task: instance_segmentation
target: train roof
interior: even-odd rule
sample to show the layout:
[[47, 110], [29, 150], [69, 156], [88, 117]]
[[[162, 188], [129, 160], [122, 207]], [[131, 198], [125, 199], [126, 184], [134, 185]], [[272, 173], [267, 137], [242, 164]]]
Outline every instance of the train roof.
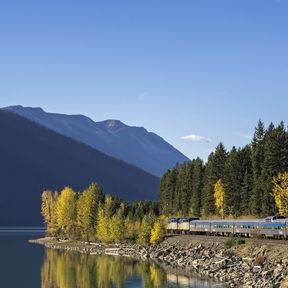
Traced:
[[272, 222], [266, 222], [265, 220], [261, 219], [248, 219], [246, 220], [195, 220], [190, 222], [201, 225], [209, 225], [207, 224], [216, 225], [231, 225], [236, 224], [234, 225], [253, 226], [272, 227], [286, 226], [286, 222], [282, 221]]

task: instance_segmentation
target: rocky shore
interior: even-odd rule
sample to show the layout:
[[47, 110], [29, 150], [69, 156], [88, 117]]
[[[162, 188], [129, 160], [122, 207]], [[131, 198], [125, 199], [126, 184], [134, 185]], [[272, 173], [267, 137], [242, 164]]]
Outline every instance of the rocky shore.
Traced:
[[71, 241], [58, 241], [52, 238], [47, 238], [29, 241], [44, 245], [48, 248], [65, 250], [96, 255], [104, 254], [131, 257], [139, 259], [151, 259], [166, 265], [183, 268], [190, 272], [195, 272], [199, 275], [205, 277], [213, 278], [221, 282], [225, 283], [226, 287], [263, 287], [267, 288], [272, 287], [288, 287], [288, 245], [282, 242], [276, 243], [272, 243], [259, 240], [246, 240], [245, 244], [236, 245], [228, 249], [225, 244], [228, 238], [222, 237], [176, 236], [167, 239], [157, 246], [149, 247], [144, 247], [132, 244], [111, 244], [91, 243]]

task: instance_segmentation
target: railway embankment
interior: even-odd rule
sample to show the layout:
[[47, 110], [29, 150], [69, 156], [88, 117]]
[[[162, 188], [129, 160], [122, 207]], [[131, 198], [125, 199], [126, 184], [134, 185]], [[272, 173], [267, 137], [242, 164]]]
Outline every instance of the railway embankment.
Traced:
[[226, 283], [227, 287], [263, 287], [267, 288], [272, 287], [288, 287], [288, 243], [281, 241], [268, 241], [260, 239], [245, 239], [245, 243], [239, 244], [242, 242], [232, 240], [226, 237], [184, 236], [178, 236], [170, 237], [158, 245], [151, 247], [144, 247], [133, 244], [111, 244], [89, 243], [70, 241], [61, 241], [51, 238], [40, 239], [32, 242], [45, 245], [48, 248], [85, 253], [93, 255], [100, 254], [106, 254], [132, 257], [140, 259], [150, 259], [159, 262], [165, 265], [186, 269], [190, 272], [195, 272], [204, 277], [208, 277], [216, 279], [221, 282]]

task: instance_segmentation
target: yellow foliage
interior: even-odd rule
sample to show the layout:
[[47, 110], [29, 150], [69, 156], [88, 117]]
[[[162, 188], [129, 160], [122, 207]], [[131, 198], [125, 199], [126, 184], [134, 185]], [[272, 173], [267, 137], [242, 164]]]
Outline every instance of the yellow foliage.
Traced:
[[57, 223], [64, 233], [65, 236], [72, 236], [73, 230], [75, 230], [76, 214], [77, 196], [75, 192], [69, 187], [65, 187], [62, 191], [58, 199], [56, 207]]
[[154, 224], [151, 232], [150, 243], [153, 245], [157, 244], [162, 241], [165, 229], [164, 223], [159, 219]]
[[96, 194], [94, 189], [88, 188], [80, 195], [78, 200], [77, 203], [77, 224], [81, 232], [82, 239], [84, 239], [88, 242], [94, 236], [96, 223], [97, 211], [97, 207], [98, 203], [96, 201]]
[[214, 186], [214, 193], [215, 205], [217, 209], [219, 214], [224, 218], [224, 193], [225, 193], [222, 181], [223, 180], [219, 179]]
[[285, 173], [280, 173], [275, 177], [273, 179], [273, 195], [275, 200], [276, 206], [279, 210], [279, 214], [283, 216], [287, 216], [288, 214], [288, 172], [283, 172]]
[[55, 210], [56, 212], [56, 206], [58, 198], [58, 193], [56, 192], [52, 193], [51, 191], [44, 191], [42, 194], [42, 198], [41, 213], [47, 226], [47, 230], [48, 234], [53, 236], [56, 234], [57, 230], [57, 222], [56, 215]]

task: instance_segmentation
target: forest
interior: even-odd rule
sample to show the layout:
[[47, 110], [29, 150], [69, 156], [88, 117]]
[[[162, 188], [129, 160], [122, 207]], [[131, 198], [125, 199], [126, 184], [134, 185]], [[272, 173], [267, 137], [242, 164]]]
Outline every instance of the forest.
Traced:
[[287, 216], [288, 212], [287, 204], [288, 200], [288, 132], [283, 122], [276, 126], [272, 123], [266, 129], [261, 119], [255, 129], [253, 138], [250, 144], [240, 148], [233, 148], [228, 152], [221, 142], [210, 155], [206, 164], [199, 158], [175, 167], [164, 174], [161, 180], [159, 193], [160, 213], [164, 215], [184, 217], [188, 216], [201, 217], [236, 217], [245, 216], [262, 217], [277, 213]]
[[81, 192], [75, 192], [71, 187], [65, 187], [61, 192], [43, 191], [42, 196], [42, 205], [41, 209], [48, 235], [61, 238], [89, 241], [118, 242], [129, 240], [145, 245], [156, 244], [161, 240], [165, 232], [165, 224], [168, 217], [197, 217], [234, 218], [243, 216], [252, 217], [262, 217], [277, 213], [288, 217], [288, 132], [282, 121], [277, 127], [271, 123], [267, 129], [264, 126], [263, 122], [259, 121], [251, 143], [241, 148], [233, 148], [228, 152], [221, 142], [210, 155], [206, 164], [199, 158], [175, 167], [165, 173], [161, 179], [159, 191], [159, 202], [145, 201], [126, 203], [116, 197], [105, 195], [96, 183], [92, 183], [88, 188]]
[[65, 187], [61, 192], [44, 191], [42, 194], [42, 203], [41, 210], [44, 221], [47, 227], [47, 235], [59, 238], [88, 241], [121, 242], [125, 240], [135, 241], [140, 244], [146, 245], [151, 244], [155, 244], [161, 240], [164, 232], [164, 219], [159, 216], [158, 202], [145, 201], [126, 203], [115, 197], [108, 195], [104, 195], [101, 189], [96, 183], [92, 183], [89, 187], [82, 192], [75, 192], [71, 187]]

